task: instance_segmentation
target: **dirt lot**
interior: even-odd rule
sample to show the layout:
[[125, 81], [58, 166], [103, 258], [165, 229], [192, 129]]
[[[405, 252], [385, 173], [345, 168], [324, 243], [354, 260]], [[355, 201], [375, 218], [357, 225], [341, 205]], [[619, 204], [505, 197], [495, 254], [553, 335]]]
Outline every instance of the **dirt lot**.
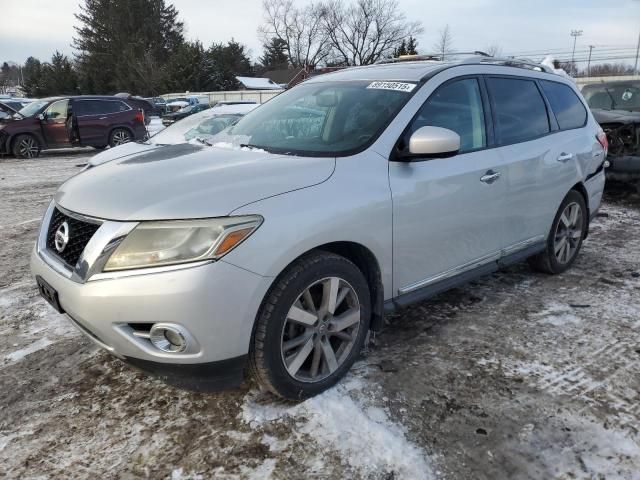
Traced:
[[350, 478], [395, 479], [607, 478], [640, 479], [640, 199], [621, 191], [609, 196], [574, 269], [557, 278], [533, 273], [523, 264], [397, 313], [347, 379], [331, 391], [296, 406], [279, 402], [248, 384], [239, 390], [206, 395], [177, 390], [150, 378], [97, 349], [40, 299], [28, 272], [28, 259], [40, 218], [53, 192], [64, 179], [78, 172], [92, 151], [52, 153], [33, 161], [0, 160], [0, 478]]

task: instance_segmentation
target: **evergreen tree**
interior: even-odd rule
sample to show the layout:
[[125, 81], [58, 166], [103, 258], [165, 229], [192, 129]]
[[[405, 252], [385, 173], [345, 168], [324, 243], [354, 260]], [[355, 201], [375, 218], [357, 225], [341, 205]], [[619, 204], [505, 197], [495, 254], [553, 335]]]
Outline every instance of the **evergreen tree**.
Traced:
[[80, 23], [73, 45], [79, 52], [77, 56], [82, 90], [86, 93], [111, 93], [122, 90], [145, 95], [158, 93], [152, 90], [160, 87], [160, 77], [164, 74], [162, 67], [183, 42], [183, 23], [178, 20], [178, 11], [171, 5], [167, 6], [164, 0], [84, 0], [80, 13], [75, 15]]
[[170, 92], [199, 91], [211, 91], [216, 89], [220, 80], [220, 76], [209, 53], [204, 48], [200, 41], [194, 42], [186, 42], [178, 48], [167, 64], [165, 89]]
[[51, 62], [42, 66], [42, 81], [44, 90], [46, 95], [72, 95], [78, 93], [78, 83], [76, 73], [69, 58], [61, 53], [56, 51], [52, 57]]
[[254, 74], [245, 46], [232, 39], [226, 45], [222, 43], [212, 45], [208, 52], [214, 67], [218, 74], [216, 85], [216, 89], [221, 90], [235, 90], [240, 86], [234, 76], [250, 76]]
[[405, 40], [403, 39], [399, 46], [394, 50], [393, 57], [396, 58], [401, 57], [399, 56], [407, 55], [407, 48]]
[[417, 41], [413, 36], [409, 36], [409, 39], [406, 47], [407, 55], [416, 55], [418, 54], [417, 49]]
[[24, 80], [23, 87], [27, 96], [30, 97], [37, 97], [46, 96], [46, 90], [44, 84], [43, 67], [40, 61], [33, 57], [29, 57], [26, 61], [23, 68], [23, 74]]
[[288, 58], [286, 51], [286, 41], [283, 39], [273, 37], [269, 43], [263, 45], [263, 55], [259, 60], [265, 71], [270, 70], [286, 69], [289, 65]]

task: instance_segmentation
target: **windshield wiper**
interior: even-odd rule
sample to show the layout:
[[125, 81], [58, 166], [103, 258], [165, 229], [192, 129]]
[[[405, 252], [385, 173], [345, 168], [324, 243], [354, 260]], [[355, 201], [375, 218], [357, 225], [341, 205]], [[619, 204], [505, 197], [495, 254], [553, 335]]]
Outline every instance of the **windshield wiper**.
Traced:
[[251, 144], [246, 143], [244, 144], [239, 144], [239, 147], [242, 148], [248, 148], [252, 149], [265, 150], [265, 151], [267, 150], [263, 147]]
[[199, 142], [208, 146], [213, 146], [213, 144], [204, 139], [200, 137], [195, 137], [195, 140]]

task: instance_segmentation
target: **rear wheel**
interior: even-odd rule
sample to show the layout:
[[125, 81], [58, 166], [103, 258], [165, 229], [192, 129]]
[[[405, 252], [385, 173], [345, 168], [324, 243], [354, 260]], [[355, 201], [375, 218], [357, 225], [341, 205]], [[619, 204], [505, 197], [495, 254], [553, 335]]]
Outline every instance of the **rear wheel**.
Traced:
[[368, 331], [371, 313], [369, 290], [365, 278], [355, 265], [343, 257], [325, 252], [318, 252], [303, 257], [295, 262], [279, 279], [266, 298], [258, 317], [250, 354], [250, 366], [252, 375], [262, 387], [286, 399], [299, 400], [318, 394], [334, 385], [349, 369], [361, 351]]
[[41, 146], [39, 141], [34, 136], [27, 134], [23, 134], [17, 136], [13, 143], [13, 153], [15, 157], [20, 158], [35, 158], [39, 156], [41, 150]]
[[131, 141], [132, 139], [131, 133], [127, 129], [121, 128], [117, 128], [111, 133], [109, 141], [109, 145], [112, 147], [118, 146]]
[[548, 236], [546, 250], [540, 254], [530, 258], [529, 263], [536, 270], [552, 274], [557, 274], [566, 271], [573, 263], [578, 255], [585, 235], [588, 222], [587, 209], [583, 196], [573, 189], [564, 199], [557, 213]]

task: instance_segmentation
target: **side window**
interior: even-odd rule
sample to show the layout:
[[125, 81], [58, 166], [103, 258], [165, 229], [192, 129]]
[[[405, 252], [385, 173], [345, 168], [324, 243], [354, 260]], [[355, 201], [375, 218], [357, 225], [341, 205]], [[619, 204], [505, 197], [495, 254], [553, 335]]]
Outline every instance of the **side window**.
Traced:
[[487, 82], [488, 88], [494, 104], [496, 121], [496, 127], [499, 143], [508, 144], [521, 142], [532, 139], [550, 132], [549, 119], [544, 101], [534, 81], [525, 79], [505, 78], [495, 78], [488, 77]]
[[438, 88], [421, 107], [409, 130], [409, 136], [420, 128], [426, 126], [435, 126], [449, 129], [459, 134], [461, 141], [460, 149], [461, 153], [486, 146], [486, 138], [484, 112], [479, 84], [476, 78], [469, 78], [452, 82]]
[[559, 126], [562, 130], [582, 127], [586, 123], [587, 117], [587, 113], [585, 107], [576, 94], [569, 86], [556, 82], [542, 80], [540, 83], [544, 92], [555, 115]]
[[45, 114], [46, 119], [66, 119], [67, 115], [67, 110], [68, 100], [61, 100], [55, 102], [46, 109]]

